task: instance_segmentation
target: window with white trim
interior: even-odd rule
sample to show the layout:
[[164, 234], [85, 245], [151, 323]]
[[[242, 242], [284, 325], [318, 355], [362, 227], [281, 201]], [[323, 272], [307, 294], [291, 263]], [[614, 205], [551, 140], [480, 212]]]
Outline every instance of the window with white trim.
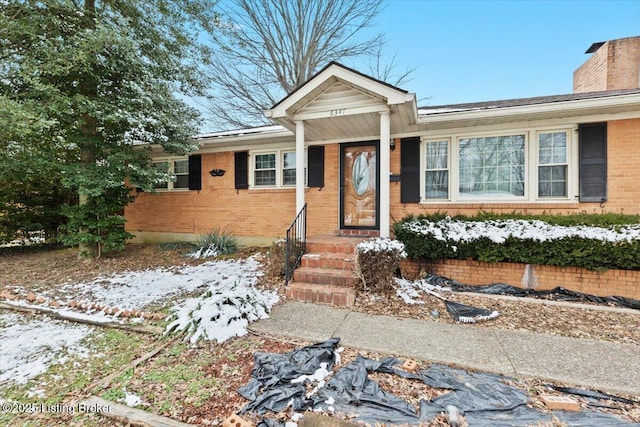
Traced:
[[173, 189], [189, 189], [189, 162], [187, 158], [183, 160], [179, 160], [173, 161], [173, 173], [176, 179], [173, 183]]
[[524, 196], [525, 184], [525, 134], [518, 135], [495, 136], [475, 138], [460, 138], [459, 143], [459, 193], [461, 197], [479, 198], [484, 197], [503, 197]]
[[162, 172], [168, 173], [174, 179], [155, 184], [155, 188], [159, 190], [184, 190], [189, 188], [189, 159], [176, 159], [172, 160], [169, 159], [165, 160], [153, 162], [155, 167]]
[[[255, 188], [265, 187], [266, 188], [291, 187], [296, 185], [296, 171], [297, 163], [295, 151], [287, 150], [270, 150], [272, 151], [254, 152], [250, 152], [251, 178], [251, 186]], [[305, 168], [305, 184], [306, 182], [306, 166]], [[305, 164], [306, 162], [306, 151], [305, 153]]]
[[291, 152], [282, 152], [283, 160], [282, 181], [282, 185], [286, 186], [289, 185], [295, 186], [296, 182], [296, 155], [295, 151]]
[[254, 186], [276, 186], [276, 153], [265, 153], [263, 154], [256, 154], [254, 157]]
[[544, 198], [549, 197], [567, 197], [567, 187], [568, 178], [567, 132], [545, 132], [538, 134], [538, 197]]
[[426, 142], [425, 194], [425, 199], [449, 199], [449, 181], [448, 148], [449, 144], [447, 140], [441, 141], [430, 141]]
[[424, 203], [453, 202], [490, 202], [503, 203], [507, 201], [528, 202], [556, 200], [561, 201], [573, 200], [577, 194], [576, 177], [578, 172], [576, 142], [573, 136], [573, 127], [549, 127], [504, 130], [500, 133], [460, 134], [445, 135], [422, 140], [420, 198]]

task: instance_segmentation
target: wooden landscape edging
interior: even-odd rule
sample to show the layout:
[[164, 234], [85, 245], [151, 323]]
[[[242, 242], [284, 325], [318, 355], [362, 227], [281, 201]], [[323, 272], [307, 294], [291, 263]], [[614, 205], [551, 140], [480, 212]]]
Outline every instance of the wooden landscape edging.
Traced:
[[84, 408], [100, 408], [104, 410], [92, 411], [102, 416], [124, 423], [125, 425], [141, 427], [188, 427], [193, 425], [178, 421], [142, 410], [134, 408], [121, 404], [106, 400], [96, 396], [91, 396], [78, 404]]
[[0, 304], [0, 309], [4, 309], [9, 310], [30, 313], [36, 313], [45, 314], [56, 319], [81, 323], [96, 326], [110, 328], [120, 329], [128, 331], [148, 334], [153, 335], [160, 335], [164, 332], [163, 328], [147, 325], [131, 325], [114, 322], [101, 322], [78, 318], [71, 316], [67, 316], [54, 310], [42, 307], [35, 307], [12, 304], [4, 302]]

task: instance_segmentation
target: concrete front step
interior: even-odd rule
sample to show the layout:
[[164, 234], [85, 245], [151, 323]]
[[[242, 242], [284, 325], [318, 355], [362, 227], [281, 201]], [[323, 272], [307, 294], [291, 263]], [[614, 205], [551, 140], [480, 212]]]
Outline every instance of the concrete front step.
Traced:
[[286, 293], [286, 297], [293, 300], [300, 301], [318, 303], [326, 303], [343, 307], [350, 307], [354, 305], [355, 301], [356, 291], [354, 288], [338, 286], [299, 282], [292, 282], [287, 286]]
[[308, 253], [303, 255], [301, 261], [301, 267], [321, 268], [340, 269], [353, 271], [355, 264], [355, 255], [324, 253]]
[[300, 267], [294, 271], [294, 282], [300, 282], [350, 287], [355, 287], [361, 279], [351, 270], [306, 267]]

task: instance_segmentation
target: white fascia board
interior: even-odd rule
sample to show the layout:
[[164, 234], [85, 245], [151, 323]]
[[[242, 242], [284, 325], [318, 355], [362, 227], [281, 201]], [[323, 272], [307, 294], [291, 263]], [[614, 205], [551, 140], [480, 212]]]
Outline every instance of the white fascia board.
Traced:
[[437, 114], [422, 116], [418, 117], [418, 123], [423, 124], [461, 120], [467, 120], [480, 119], [492, 117], [503, 117], [542, 113], [555, 112], [572, 112], [577, 113], [610, 107], [628, 106], [637, 104], [640, 109], [640, 94], [633, 94], [629, 95], [619, 95], [611, 97], [553, 102], [544, 104], [508, 107], [487, 108], [481, 110], [457, 111], [449, 113], [442, 112]]
[[201, 139], [214, 137], [231, 136], [238, 136], [250, 134], [255, 134], [271, 132], [276, 132], [286, 130], [285, 128], [279, 125], [275, 124], [261, 126], [243, 129], [237, 129], [225, 131], [208, 132], [208, 133], [199, 134], [194, 137], [196, 139]]
[[[272, 131], [239, 135], [235, 135], [211, 137], [200, 137], [194, 140], [200, 147], [193, 153], [207, 152], [212, 149], [218, 152], [217, 148], [222, 148], [222, 151], [227, 151], [231, 148], [246, 147], [257, 145], [273, 143], [276, 144], [281, 144], [289, 139], [294, 138], [294, 133], [288, 130], [284, 129], [276, 132]], [[150, 148], [154, 154], [163, 152], [162, 146], [158, 144], [146, 144], [137, 146], [138, 149]]]
[[280, 138], [291, 137], [295, 134], [288, 129], [282, 128], [284, 129], [274, 132], [275, 131], [266, 132], [224, 136], [208, 137], [203, 137], [196, 140], [202, 145], [211, 145], [227, 143], [241, 143], [251, 141]]
[[348, 70], [338, 67], [335, 71], [334, 76], [346, 82], [379, 95], [386, 100], [387, 105], [401, 104], [405, 102], [407, 94], [406, 92], [395, 89], [376, 81], [361, 75], [355, 74]]
[[407, 117], [409, 124], [415, 124], [418, 119], [418, 110], [416, 97], [414, 93], [407, 93], [405, 97], [405, 102], [407, 113]]

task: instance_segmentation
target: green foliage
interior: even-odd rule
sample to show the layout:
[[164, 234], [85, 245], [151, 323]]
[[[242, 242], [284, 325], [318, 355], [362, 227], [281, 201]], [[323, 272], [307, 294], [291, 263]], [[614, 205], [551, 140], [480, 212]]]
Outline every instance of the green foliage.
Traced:
[[134, 236], [124, 230], [125, 219], [123, 215], [118, 214], [133, 197], [125, 187], [116, 187], [107, 192], [88, 199], [87, 203], [80, 205], [63, 205], [62, 212], [67, 216], [67, 223], [60, 227], [62, 233], [59, 238], [62, 243], [69, 246], [81, 245], [97, 245], [98, 253], [124, 249], [125, 242]]
[[73, 2], [63, 0], [25, 1], [6, 1], [0, 13], [0, 150], [3, 154], [0, 170], [0, 233], [8, 236], [38, 228], [52, 235], [64, 224], [64, 242], [90, 248], [101, 245], [103, 250], [119, 249], [130, 234], [122, 232], [122, 209], [133, 200], [132, 191], [136, 187], [152, 192], [155, 183], [167, 176], [153, 167], [147, 150], [139, 148], [143, 144], [158, 144], [167, 153], [184, 155], [195, 147], [191, 137], [198, 131], [199, 114], [176, 95], [206, 95], [207, 81], [199, 68], [210, 59], [210, 49], [200, 41], [202, 34], [213, 31], [216, 20], [210, 0], [95, 1]]
[[41, 232], [48, 241], [53, 241], [57, 235], [59, 227], [66, 221], [59, 206], [73, 199], [72, 193], [62, 186], [58, 167], [48, 160], [48, 153], [39, 153], [34, 150], [25, 151], [15, 154], [11, 162], [3, 159], [0, 166], [0, 242], [16, 239], [26, 239], [30, 233]]
[[[410, 257], [430, 259], [471, 259], [486, 262], [512, 262], [542, 265], [569, 266], [580, 267], [592, 270], [619, 269], [640, 270], [640, 241], [636, 240], [613, 242], [577, 237], [567, 237], [543, 241], [510, 237], [502, 243], [496, 243], [487, 236], [467, 241], [439, 240], [430, 234], [426, 235], [412, 231], [402, 225], [412, 221], [425, 221], [438, 222], [447, 217], [443, 214], [410, 216], [394, 224], [395, 237], [405, 244], [407, 253]], [[513, 219], [540, 220], [552, 225], [571, 226], [584, 225], [615, 229], [640, 223], [640, 215], [608, 214], [579, 214], [562, 216], [550, 215], [494, 214], [484, 212], [472, 217], [464, 216], [455, 216], [450, 219], [461, 221], [480, 221]]]
[[189, 252], [193, 252], [195, 245], [193, 242], [183, 241], [173, 241], [169, 242], [165, 242], [158, 245], [161, 250], [166, 251], [176, 251], [185, 253]]
[[230, 255], [238, 251], [238, 242], [231, 232], [217, 228], [213, 231], [207, 234], [199, 236], [197, 244], [197, 250], [191, 254], [192, 257], [199, 258], [222, 255]]

